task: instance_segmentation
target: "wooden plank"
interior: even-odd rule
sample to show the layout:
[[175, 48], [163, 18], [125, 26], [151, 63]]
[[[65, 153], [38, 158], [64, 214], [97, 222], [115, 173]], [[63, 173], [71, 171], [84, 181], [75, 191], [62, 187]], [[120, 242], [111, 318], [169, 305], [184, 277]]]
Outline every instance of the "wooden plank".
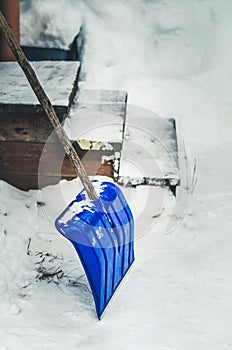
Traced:
[[[60, 61], [42, 61], [40, 62], [31, 62], [32, 66], [36, 73], [41, 83], [49, 97], [53, 105], [58, 105], [65, 106], [69, 109], [71, 103], [77, 90], [78, 80], [80, 69], [80, 62]], [[39, 105], [38, 101], [18, 63], [14, 62], [0, 62], [0, 74], [1, 78], [0, 93], [0, 104], [15, 105], [25, 104], [34, 105]]]
[[[0, 113], [0, 140], [11, 141], [42, 142], [46, 142], [50, 135], [54, 131], [47, 117], [42, 113], [17, 113], [17, 108], [14, 112], [9, 113], [5, 112]], [[58, 115], [60, 121], [62, 121], [67, 108], [64, 108], [62, 114], [60, 108]]]
[[[75, 171], [69, 159], [65, 158], [63, 162], [59, 162], [59, 160], [50, 160], [39, 162], [39, 159], [27, 158], [20, 157], [22, 158], [18, 158], [13, 161], [9, 157], [0, 163], [0, 179], [2, 173], [15, 174], [36, 175], [40, 171], [41, 175], [52, 176], [57, 176], [60, 174], [64, 177], [75, 177]], [[112, 169], [112, 162], [107, 162], [104, 164], [96, 160], [91, 160], [83, 159], [82, 161], [88, 175], [95, 175], [99, 174], [99, 171], [102, 175], [111, 176], [112, 178], [112, 170], [109, 174], [108, 164]], [[108, 173], [104, 174], [104, 168]], [[107, 165], [106, 169], [103, 167]]]
[[[57, 184], [62, 179], [71, 180], [77, 177], [75, 173], [67, 175], [62, 174], [62, 176], [58, 175], [40, 175], [40, 178], [38, 178], [38, 174], [31, 174], [9, 173], [0, 171], [0, 177], [1, 179], [18, 188], [24, 190], [37, 189], [39, 188], [38, 183], [42, 184], [43, 188], [45, 186]], [[88, 168], [88, 173], [90, 176], [93, 175], [107, 176], [112, 178], [113, 174], [113, 167], [111, 163], [107, 164], [101, 164], [97, 170], [97, 174], [95, 174], [95, 168]], [[0, 167], [1, 165], [1, 159], [0, 161]]]
[[[72, 164], [67, 156], [66, 156], [62, 147], [59, 143], [55, 144], [46, 144], [46, 146], [42, 143], [11, 142], [1, 141], [0, 144], [0, 157], [1, 161], [0, 166], [0, 172], [28, 174], [38, 174], [39, 163], [42, 170], [47, 174], [54, 176], [60, 173], [60, 168], [62, 165], [62, 172], [63, 176], [74, 176], [75, 173]], [[88, 173], [92, 175], [97, 173], [99, 168], [110, 162], [112, 168], [112, 158], [114, 154], [112, 151], [83, 151], [78, 148], [77, 151], [84, 164]], [[104, 170], [100, 169], [101, 173]], [[108, 169], [107, 174], [109, 175]]]
[[[54, 158], [63, 159], [64, 157], [64, 151], [62, 146], [59, 142], [55, 143], [51, 143], [44, 145], [44, 143], [28, 142], [19, 142], [0, 141], [0, 158], [6, 159], [8, 158], [12, 158], [12, 162], [14, 158], [40, 158], [43, 151], [43, 159], [47, 159], [49, 161]], [[76, 150], [81, 160], [84, 156], [88, 160], [95, 160], [102, 161], [102, 157], [111, 157], [115, 154], [113, 151], [101, 150], [98, 151], [94, 150], [86, 151], [79, 148], [81, 147], [75, 146]]]
[[[25, 104], [24, 105], [23, 100], [21, 104], [5, 104], [0, 102], [0, 113], [15, 113], [16, 115], [21, 114], [35, 114], [39, 115], [40, 114], [44, 114], [44, 111], [42, 106], [40, 105], [35, 105]], [[59, 117], [63, 116], [64, 113], [67, 113], [67, 106], [65, 106], [53, 105], [58, 116]]]

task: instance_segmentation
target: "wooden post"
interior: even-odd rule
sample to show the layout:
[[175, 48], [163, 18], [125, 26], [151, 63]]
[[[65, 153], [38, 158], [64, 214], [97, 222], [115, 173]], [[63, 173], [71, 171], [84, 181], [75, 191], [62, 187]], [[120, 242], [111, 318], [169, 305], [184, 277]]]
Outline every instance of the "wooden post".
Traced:
[[[4, 15], [13, 32], [16, 39], [19, 44], [20, 42], [20, 0], [0, 0], [0, 9]], [[1, 33], [0, 40], [0, 60], [3, 61], [16, 61], [15, 57], [6, 41]]]

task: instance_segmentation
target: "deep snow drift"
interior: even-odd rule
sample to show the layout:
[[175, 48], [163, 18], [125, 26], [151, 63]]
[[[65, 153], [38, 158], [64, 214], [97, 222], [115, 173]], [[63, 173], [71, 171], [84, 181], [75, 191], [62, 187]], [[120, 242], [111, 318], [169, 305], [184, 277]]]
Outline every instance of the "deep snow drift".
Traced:
[[[33, 190], [25, 194], [0, 181], [0, 297], [0, 350], [29, 349], [137, 349], [180, 350], [184, 349], [225, 350], [232, 348], [231, 326], [232, 322], [231, 283], [232, 263], [232, 229], [231, 206], [232, 193], [231, 136], [231, 55], [230, 39], [232, 32], [231, 17], [232, 3], [228, 0], [192, 0], [136, 0], [132, 2], [111, 0], [94, 0], [84, 1], [24, 0], [22, 4], [22, 42], [51, 46], [67, 47], [84, 20], [86, 28], [87, 40], [83, 69], [86, 78], [82, 85], [86, 87], [118, 89], [129, 91], [129, 103], [148, 108], [162, 116], [176, 118], [180, 137], [185, 140], [191, 162], [196, 157], [198, 183], [193, 195], [189, 208], [180, 226], [170, 235], [165, 234], [165, 228], [173, 213], [174, 199], [168, 191], [158, 188], [142, 188], [124, 190], [136, 219], [136, 264], [101, 322], [97, 321], [94, 311], [93, 301], [80, 265], [71, 246], [55, 230], [46, 215], [44, 208], [52, 220], [56, 213], [48, 200], [56, 197], [56, 191], [62, 192], [67, 203], [80, 188], [79, 180], [45, 189], [40, 193]], [[146, 205], [148, 196], [152, 202]], [[146, 227], [147, 233], [141, 234]]]

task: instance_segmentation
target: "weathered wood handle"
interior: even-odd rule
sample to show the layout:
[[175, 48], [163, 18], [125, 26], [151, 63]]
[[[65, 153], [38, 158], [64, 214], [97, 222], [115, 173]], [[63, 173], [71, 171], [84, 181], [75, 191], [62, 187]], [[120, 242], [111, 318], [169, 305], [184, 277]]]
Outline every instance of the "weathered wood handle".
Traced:
[[4, 36], [16, 59], [19, 64], [24, 72], [33, 90], [55, 130], [58, 137], [63, 145], [64, 149], [66, 153], [69, 157], [72, 162], [75, 169], [80, 178], [83, 185], [90, 199], [93, 200], [97, 199], [98, 197], [95, 190], [79, 157], [78, 156], [76, 151], [59, 121], [55, 111], [50, 101], [40, 83], [35, 73], [17, 41], [16, 40], [13, 33], [1, 11], [0, 12], [0, 27]]

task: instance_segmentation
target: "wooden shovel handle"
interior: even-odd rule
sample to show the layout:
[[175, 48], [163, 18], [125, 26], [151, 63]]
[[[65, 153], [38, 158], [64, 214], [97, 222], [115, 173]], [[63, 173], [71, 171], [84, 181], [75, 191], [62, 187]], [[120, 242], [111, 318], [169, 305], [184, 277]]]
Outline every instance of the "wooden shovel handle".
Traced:
[[55, 130], [58, 137], [63, 145], [64, 149], [66, 153], [69, 157], [72, 162], [75, 169], [80, 178], [85, 189], [91, 201], [98, 198], [95, 190], [79, 157], [78, 156], [76, 151], [59, 121], [55, 111], [50, 101], [40, 83], [35, 73], [23, 52], [20, 46], [17, 42], [6, 20], [1, 11], [0, 12], [0, 27], [5, 38], [15, 57], [25, 74], [33, 90], [44, 110]]

